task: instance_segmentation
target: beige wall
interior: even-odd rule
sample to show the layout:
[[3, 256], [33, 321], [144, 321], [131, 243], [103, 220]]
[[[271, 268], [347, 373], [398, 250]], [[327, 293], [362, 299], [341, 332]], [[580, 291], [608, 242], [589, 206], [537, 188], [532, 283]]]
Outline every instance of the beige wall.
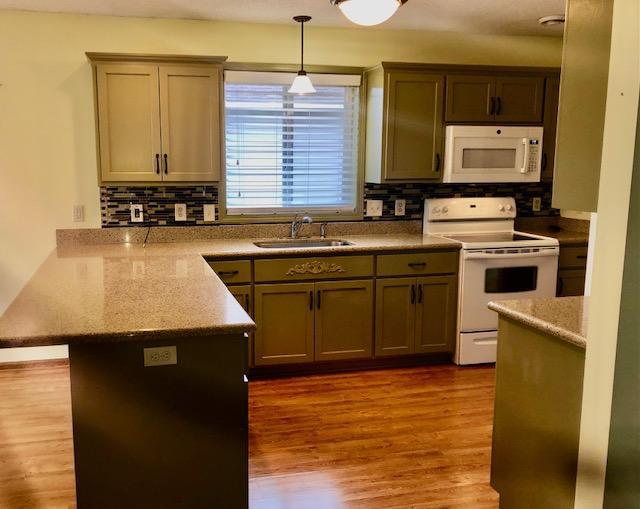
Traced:
[[[225, 55], [232, 61], [290, 63], [298, 59], [298, 28], [294, 25], [258, 25], [178, 20], [82, 16], [1, 11], [0, 20], [0, 312], [5, 308], [33, 271], [55, 245], [54, 230], [60, 228], [99, 226], [99, 201], [96, 171], [94, 124], [90, 69], [84, 51], [170, 53]], [[311, 64], [370, 66], [384, 60], [486, 64], [558, 66], [561, 58], [561, 39], [546, 37], [519, 37], [441, 33], [381, 31], [373, 29], [327, 29], [310, 26], [307, 31], [306, 60]], [[85, 223], [72, 223], [71, 218], [72, 204], [85, 205], [86, 219]]]
[[[637, 218], [629, 218], [629, 207], [638, 121], [638, 106], [640, 90], [640, 38], [639, 34], [640, 8], [636, 0], [615, 0], [614, 4], [607, 98], [599, 189], [592, 287], [588, 313], [588, 331], [583, 394], [580, 444], [575, 509], [594, 509], [603, 507], [603, 502], [611, 417], [611, 407], [618, 338], [625, 255], [627, 243], [628, 227], [637, 227]], [[637, 287], [633, 296], [637, 312]]]

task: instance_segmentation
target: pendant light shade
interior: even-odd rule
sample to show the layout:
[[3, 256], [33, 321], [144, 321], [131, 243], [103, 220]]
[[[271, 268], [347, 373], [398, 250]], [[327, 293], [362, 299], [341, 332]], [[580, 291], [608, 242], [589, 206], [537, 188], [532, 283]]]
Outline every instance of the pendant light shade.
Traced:
[[377, 25], [383, 23], [393, 16], [400, 6], [409, 0], [330, 0], [333, 5], [337, 5], [344, 15], [352, 22], [360, 25], [369, 26]]
[[288, 92], [294, 94], [311, 94], [316, 92], [314, 87], [304, 68], [304, 24], [312, 19], [310, 16], [295, 16], [293, 19], [301, 25], [301, 67]]
[[289, 93], [300, 94], [311, 94], [317, 92], [313, 85], [310, 79], [307, 75], [305, 71], [299, 71], [298, 75], [297, 75], [289, 89]]

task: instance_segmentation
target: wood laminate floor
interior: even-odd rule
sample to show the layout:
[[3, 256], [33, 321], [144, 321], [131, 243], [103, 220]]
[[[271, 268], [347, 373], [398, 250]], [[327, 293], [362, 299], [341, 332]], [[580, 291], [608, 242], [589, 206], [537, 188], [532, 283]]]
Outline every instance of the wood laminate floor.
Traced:
[[[494, 368], [460, 368], [450, 365], [360, 372], [257, 381], [250, 383], [250, 509], [303, 509], [498, 508], [498, 496], [489, 485], [489, 474], [494, 376]], [[68, 365], [64, 363], [4, 367], [0, 369], [0, 509], [75, 507]]]

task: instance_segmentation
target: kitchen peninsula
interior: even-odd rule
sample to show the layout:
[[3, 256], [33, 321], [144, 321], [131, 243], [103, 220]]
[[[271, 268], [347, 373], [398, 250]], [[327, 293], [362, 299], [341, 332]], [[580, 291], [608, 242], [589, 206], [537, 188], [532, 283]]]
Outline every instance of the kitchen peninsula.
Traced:
[[496, 387], [491, 474], [491, 484], [500, 494], [500, 507], [512, 509], [534, 507], [573, 508], [577, 466], [586, 339], [586, 316], [588, 300], [582, 297], [559, 298], [493, 302], [488, 306], [499, 314], [498, 350], [496, 369]]
[[415, 234], [344, 236], [347, 246], [309, 249], [261, 249], [248, 239], [223, 239], [207, 241], [145, 244], [137, 243], [79, 245], [59, 243], [0, 319], [0, 348], [69, 344], [77, 500], [79, 508], [136, 507], [247, 507], [247, 409], [248, 337], [256, 325], [204, 258], [229, 259], [239, 256], [252, 257], [342, 255], [451, 251], [457, 271], [457, 243]]

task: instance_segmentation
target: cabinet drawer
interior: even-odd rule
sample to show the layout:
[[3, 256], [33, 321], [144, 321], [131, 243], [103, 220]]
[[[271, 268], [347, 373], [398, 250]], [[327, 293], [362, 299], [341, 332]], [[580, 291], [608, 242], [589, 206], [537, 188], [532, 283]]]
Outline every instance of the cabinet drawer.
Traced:
[[229, 261], [208, 261], [209, 264], [223, 282], [236, 284], [241, 283], [247, 283], [251, 282], [251, 262], [248, 260], [233, 260]]
[[338, 279], [362, 277], [369, 277], [373, 275], [373, 256], [336, 256], [334, 257], [319, 257], [289, 258], [262, 260], [255, 260], [255, 282], [278, 281], [292, 281]]
[[380, 255], [377, 259], [377, 276], [396, 276], [458, 273], [458, 252], [418, 253], [404, 254]]
[[588, 250], [587, 246], [581, 246], [579, 247], [561, 247], [559, 255], [559, 268], [585, 268], [587, 261], [587, 254]]

